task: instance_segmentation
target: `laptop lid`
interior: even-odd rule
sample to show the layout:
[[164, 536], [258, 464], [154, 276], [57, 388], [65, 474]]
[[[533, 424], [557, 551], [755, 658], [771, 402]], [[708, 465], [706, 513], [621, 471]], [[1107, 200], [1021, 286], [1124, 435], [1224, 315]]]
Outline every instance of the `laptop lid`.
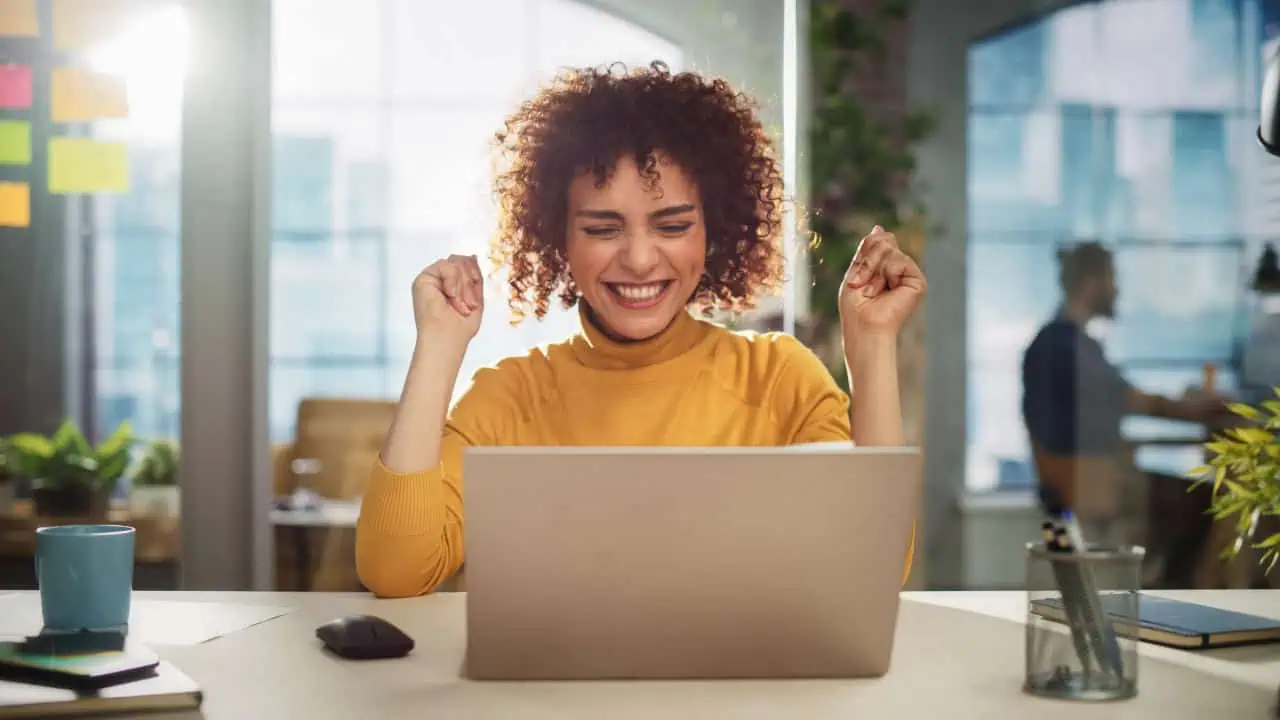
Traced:
[[917, 448], [855, 448], [839, 447], [744, 448], [471, 448], [465, 453], [468, 675], [478, 679], [714, 678], [735, 677], [853, 677], [882, 675], [888, 668], [909, 541], [921, 504], [921, 455]]

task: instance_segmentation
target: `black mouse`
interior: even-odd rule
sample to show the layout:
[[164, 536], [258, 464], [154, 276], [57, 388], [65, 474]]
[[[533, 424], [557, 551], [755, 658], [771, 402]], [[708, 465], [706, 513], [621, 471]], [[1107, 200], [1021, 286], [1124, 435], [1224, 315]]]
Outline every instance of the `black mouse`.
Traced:
[[315, 633], [326, 648], [342, 658], [351, 659], [379, 659], [403, 657], [414, 649], [414, 640], [390, 622], [374, 616], [360, 615], [338, 618], [318, 627]]

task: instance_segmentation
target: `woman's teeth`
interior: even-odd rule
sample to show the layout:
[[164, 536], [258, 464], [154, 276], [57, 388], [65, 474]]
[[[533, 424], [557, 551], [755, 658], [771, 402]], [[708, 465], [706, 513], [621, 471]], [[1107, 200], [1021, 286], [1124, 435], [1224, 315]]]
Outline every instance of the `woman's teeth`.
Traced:
[[642, 301], [652, 299], [659, 295], [666, 286], [666, 281], [661, 282], [640, 285], [632, 284], [610, 284], [609, 287], [622, 297], [628, 300]]

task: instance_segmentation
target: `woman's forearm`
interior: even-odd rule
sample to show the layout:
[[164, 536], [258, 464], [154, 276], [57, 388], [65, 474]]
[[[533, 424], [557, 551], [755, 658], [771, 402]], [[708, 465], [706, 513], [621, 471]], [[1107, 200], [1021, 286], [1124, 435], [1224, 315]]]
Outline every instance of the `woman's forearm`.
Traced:
[[402, 473], [419, 472], [435, 468], [440, 462], [441, 440], [454, 387], [466, 349], [465, 345], [455, 347], [447, 343], [435, 343], [424, 339], [419, 341], [414, 353], [394, 419], [382, 450], [382, 462], [390, 471]]
[[897, 359], [897, 338], [889, 335], [866, 335], [855, 338], [846, 336], [844, 342], [845, 359], [850, 383], [852, 437], [857, 446], [894, 446], [905, 444], [900, 398]]

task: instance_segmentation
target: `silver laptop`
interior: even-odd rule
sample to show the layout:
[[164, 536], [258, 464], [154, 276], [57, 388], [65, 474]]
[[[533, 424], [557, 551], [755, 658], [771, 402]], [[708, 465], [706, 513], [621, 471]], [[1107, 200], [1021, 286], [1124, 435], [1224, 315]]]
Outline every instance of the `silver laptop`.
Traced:
[[922, 466], [919, 448], [856, 448], [840, 445], [760, 448], [472, 448], [463, 457], [467, 591], [467, 676], [477, 679], [635, 679], [875, 677], [888, 672], [909, 542], [921, 508]]

